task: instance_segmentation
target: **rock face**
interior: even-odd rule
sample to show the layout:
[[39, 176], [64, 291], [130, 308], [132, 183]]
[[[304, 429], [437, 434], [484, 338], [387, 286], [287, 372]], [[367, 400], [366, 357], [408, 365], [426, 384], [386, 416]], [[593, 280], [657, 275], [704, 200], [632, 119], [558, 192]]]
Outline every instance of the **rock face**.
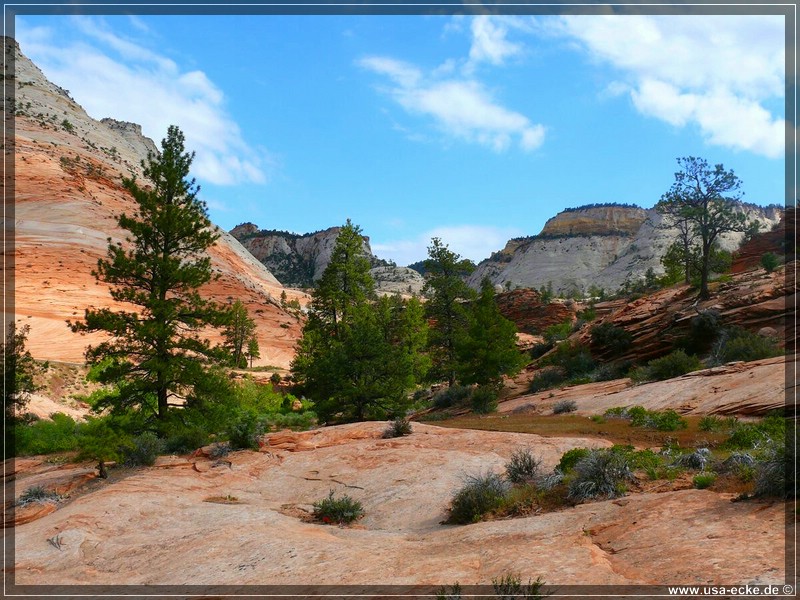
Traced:
[[[664, 272], [659, 260], [677, 235], [675, 230], [661, 228], [662, 218], [655, 210], [621, 205], [602, 205], [567, 210], [550, 219], [538, 236], [510, 240], [505, 248], [480, 263], [467, 282], [476, 289], [485, 276], [495, 284], [538, 288], [551, 283], [555, 292], [564, 294], [577, 291], [585, 294], [591, 285], [610, 291], [618, 289], [626, 280], [635, 281], [643, 277], [649, 267], [658, 275]], [[782, 209], [776, 206], [765, 208], [743, 203], [740, 208], [752, 219], [758, 220], [768, 229], [780, 221]], [[742, 234], [729, 234], [721, 238], [721, 246], [727, 250], [735, 250], [742, 238]]]
[[[142, 175], [140, 163], [156, 146], [142, 135], [138, 125], [111, 120], [95, 121], [65, 91], [47, 80], [39, 69], [20, 53], [15, 41], [5, 38], [6, 61], [14, 61], [16, 91], [14, 121], [14, 182], [15, 215], [14, 282], [16, 319], [31, 326], [27, 346], [36, 358], [82, 363], [85, 346], [100, 341], [101, 337], [72, 335], [64, 321], [80, 319], [86, 307], [113, 307], [107, 285], [96, 282], [91, 272], [106, 253], [108, 236], [121, 241], [126, 233], [117, 228], [115, 214], [135, 212], [135, 205], [121, 184], [121, 176]], [[221, 277], [201, 290], [202, 295], [224, 303], [240, 298], [255, 321], [262, 354], [258, 364], [288, 366], [301, 328], [298, 320], [281, 308], [277, 300], [283, 289], [280, 283], [233, 238], [219, 230], [221, 237], [210, 251], [213, 268]], [[306, 301], [300, 292], [288, 291], [290, 297]]]
[[797, 210], [793, 207], [789, 207], [785, 212], [784, 217], [778, 226], [769, 231], [762, 232], [741, 246], [734, 255], [731, 269], [732, 273], [740, 273], [746, 270], [760, 267], [761, 256], [769, 252], [781, 256], [787, 253], [787, 243], [796, 239]]
[[495, 297], [499, 310], [504, 317], [514, 322], [520, 332], [536, 335], [542, 333], [548, 327], [569, 320], [574, 320], [576, 312], [575, 305], [572, 301], [553, 301], [549, 303], [542, 303], [540, 294], [534, 290], [528, 289], [520, 289], [507, 292], [499, 293]]
[[[465, 474], [502, 470], [514, 450], [528, 445], [550, 471], [564, 451], [577, 446], [594, 447], [611, 445], [601, 440], [543, 438], [536, 435], [448, 429], [414, 423], [412, 435], [395, 439], [379, 439], [385, 423], [362, 423], [329, 428], [320, 433], [272, 434], [260, 453], [246, 451], [231, 453], [223, 464], [199, 457], [140, 470], [119, 482], [92, 484], [92, 490], [37, 520], [15, 527], [15, 584], [154, 584], [319, 585], [332, 584], [453, 585], [486, 584], [506, 574], [520, 573], [524, 579], [542, 576], [548, 584], [682, 584], [783, 583], [785, 568], [785, 503], [729, 502], [732, 496], [705, 490], [690, 490], [640, 493], [612, 501], [593, 502], [524, 518], [490, 521], [461, 526], [442, 525], [452, 494], [463, 485]], [[362, 502], [366, 515], [350, 528], [311, 523], [312, 503], [327, 496], [330, 489]]]
[[[283, 285], [302, 288], [310, 288], [321, 278], [330, 261], [341, 227], [334, 227], [318, 232], [303, 235], [273, 230], [260, 230], [256, 224], [244, 223], [234, 228], [230, 233], [236, 239], [276, 276]], [[420, 294], [424, 281], [417, 271], [403, 267], [397, 267], [378, 258], [372, 253], [368, 237], [364, 236], [363, 250], [373, 267], [371, 273], [376, 282], [377, 291], [385, 293]]]

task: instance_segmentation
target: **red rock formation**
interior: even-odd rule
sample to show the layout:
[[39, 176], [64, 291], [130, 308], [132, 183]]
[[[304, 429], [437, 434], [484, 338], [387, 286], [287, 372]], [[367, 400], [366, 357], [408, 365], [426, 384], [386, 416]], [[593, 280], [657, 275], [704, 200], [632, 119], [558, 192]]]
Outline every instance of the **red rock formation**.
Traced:
[[744, 244], [734, 254], [731, 270], [734, 273], [741, 273], [747, 270], [759, 268], [761, 258], [765, 253], [770, 252], [780, 256], [786, 252], [786, 240], [794, 240], [796, 235], [796, 229], [797, 213], [795, 207], [790, 207], [785, 211], [783, 219], [778, 227], [773, 230], [760, 233]]
[[532, 289], [520, 289], [502, 293], [496, 295], [496, 299], [499, 310], [504, 317], [514, 322], [520, 332], [536, 335], [541, 333], [549, 326], [561, 323], [567, 320], [574, 321], [576, 312], [576, 305], [570, 301], [554, 301], [546, 304], [542, 302], [540, 294]]

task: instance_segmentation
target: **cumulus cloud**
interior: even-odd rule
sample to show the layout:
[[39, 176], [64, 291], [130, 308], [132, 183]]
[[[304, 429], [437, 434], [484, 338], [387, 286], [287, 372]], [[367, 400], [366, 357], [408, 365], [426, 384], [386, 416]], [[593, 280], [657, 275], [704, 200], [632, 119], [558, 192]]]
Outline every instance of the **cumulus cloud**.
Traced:
[[626, 90], [638, 111], [678, 127], [696, 125], [708, 143], [753, 152], [773, 159], [784, 155], [786, 121], [764, 107], [766, 101], [784, 98], [784, 17], [773, 16], [564, 16], [555, 21], [551, 31], [575, 41], [598, 62], [609, 64], [618, 69], [625, 81], [613, 82], [607, 89], [617, 91]]
[[409, 113], [432, 118], [440, 130], [448, 136], [486, 146], [497, 152], [507, 151], [514, 139], [518, 140], [519, 147], [526, 151], [537, 149], [544, 142], [545, 128], [541, 125], [532, 123], [526, 116], [503, 107], [491, 95], [477, 80], [464, 78], [451, 78], [439, 79], [434, 75], [426, 76], [422, 70], [411, 64], [387, 57], [374, 56], [361, 59], [358, 64], [368, 70], [386, 77], [392, 85], [380, 89], [391, 97]]
[[481, 62], [487, 62], [494, 65], [502, 65], [506, 59], [522, 53], [523, 48], [522, 44], [511, 42], [508, 38], [509, 26], [513, 26], [521, 21], [513, 18], [494, 17], [487, 15], [473, 17], [471, 25], [472, 42], [469, 55], [470, 66]]
[[394, 260], [398, 265], [407, 265], [425, 259], [427, 255], [427, 248], [431, 243], [432, 237], [438, 237], [453, 251], [477, 263], [491, 255], [491, 253], [503, 248], [509, 239], [522, 235], [521, 230], [514, 228], [507, 228], [473, 225], [454, 225], [435, 228], [424, 232], [414, 239], [381, 242], [373, 240], [371, 246], [374, 253], [382, 258]]
[[111, 117], [141, 124], [143, 133], [157, 142], [163, 138], [169, 125], [176, 124], [184, 131], [188, 148], [197, 152], [192, 172], [199, 180], [221, 185], [228, 185], [246, 182], [262, 183], [266, 182], [264, 153], [249, 146], [242, 137], [240, 128], [226, 110], [224, 93], [201, 70], [185, 71], [170, 59], [111, 31], [103, 19], [72, 16], [71, 23], [85, 35], [84, 41], [65, 45], [60, 41], [56, 32], [49, 28], [25, 28], [24, 18], [16, 21], [16, 35], [22, 51], [36, 63], [53, 82], [67, 89], [93, 118]]

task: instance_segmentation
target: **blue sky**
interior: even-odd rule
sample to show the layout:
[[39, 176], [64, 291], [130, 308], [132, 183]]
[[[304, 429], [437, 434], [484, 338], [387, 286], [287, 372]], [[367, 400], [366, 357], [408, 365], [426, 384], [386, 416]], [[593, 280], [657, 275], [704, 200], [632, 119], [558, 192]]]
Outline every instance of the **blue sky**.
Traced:
[[439, 236], [457, 252], [476, 261], [503, 247], [508, 238], [539, 233], [546, 220], [565, 208], [595, 202], [622, 202], [651, 207], [671, 185], [679, 156], [700, 156], [734, 170], [743, 181], [744, 199], [759, 204], [784, 203], [784, 17], [734, 16], [157, 16], [132, 16], [18, 16], [15, 35], [24, 53], [97, 119], [109, 116], [142, 124], [144, 133], [159, 142], [170, 123], [181, 126], [196, 157], [193, 170], [213, 221], [227, 230], [247, 220], [264, 228], [308, 232], [342, 224], [348, 217], [362, 227], [377, 255], [405, 264], [424, 258], [432, 236]]

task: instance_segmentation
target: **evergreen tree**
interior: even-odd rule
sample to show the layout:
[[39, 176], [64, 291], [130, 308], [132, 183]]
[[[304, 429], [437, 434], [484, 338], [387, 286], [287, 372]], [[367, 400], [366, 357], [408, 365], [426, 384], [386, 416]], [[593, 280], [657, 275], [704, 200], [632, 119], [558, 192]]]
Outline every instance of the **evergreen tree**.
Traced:
[[425, 261], [426, 281], [423, 292], [428, 298], [426, 309], [427, 315], [433, 322], [429, 338], [428, 348], [433, 362], [430, 376], [432, 380], [446, 380], [451, 387], [455, 383], [458, 369], [457, 342], [458, 338], [463, 335], [468, 325], [468, 314], [465, 302], [475, 297], [475, 293], [466, 284], [463, 278], [474, 270], [474, 264], [451, 250], [438, 238], [434, 237], [428, 249], [429, 258]]
[[194, 392], [204, 376], [208, 359], [219, 359], [220, 355], [199, 332], [207, 326], [219, 327], [225, 324], [226, 313], [218, 304], [200, 298], [199, 289], [213, 278], [208, 250], [218, 238], [207, 216], [205, 203], [197, 198], [199, 188], [188, 177], [194, 154], [185, 152], [183, 132], [171, 125], [158, 155], [150, 155], [142, 164], [148, 184], [141, 187], [134, 178], [123, 178], [123, 185], [136, 202], [137, 208], [134, 215], [121, 214], [117, 219], [119, 227], [128, 232], [124, 242], [109, 242], [106, 258], [99, 260], [94, 275], [100, 281], [111, 284], [111, 297], [118, 302], [135, 306], [137, 310], [87, 309], [83, 322], [70, 324], [74, 332], [106, 332], [111, 338], [86, 350], [87, 361], [98, 368], [98, 382], [116, 384], [119, 394], [109, 395], [97, 408], [109, 405], [117, 411], [133, 408], [165, 418], [174, 398], [195, 400]]
[[8, 323], [5, 340], [1, 340], [4, 363], [4, 402], [6, 425], [11, 425], [30, 399], [30, 394], [38, 389], [34, 380], [35, 375], [40, 369], [30, 353], [25, 347], [30, 328], [29, 324], [18, 328], [13, 320]]
[[309, 315], [292, 366], [293, 377], [301, 390], [315, 401], [315, 409], [322, 419], [360, 420], [371, 418], [384, 418], [402, 412], [409, 402], [407, 393], [425, 373], [425, 358], [421, 355], [426, 339], [426, 325], [420, 303], [416, 300], [405, 302], [398, 297], [377, 298], [374, 292], [374, 283], [369, 273], [370, 266], [363, 253], [363, 238], [358, 227], [348, 221], [339, 234], [331, 261], [313, 294]]
[[691, 231], [698, 242], [700, 250], [700, 288], [699, 297], [704, 299], [709, 297], [708, 281], [711, 270], [712, 249], [720, 234], [728, 232], [746, 232], [752, 228], [743, 212], [737, 211], [732, 201], [740, 200], [741, 195], [738, 191], [742, 181], [731, 171], [726, 171], [720, 163], [712, 169], [704, 159], [694, 157], [678, 158], [681, 171], [675, 173], [675, 180], [669, 191], [663, 195], [656, 207], [659, 213], [665, 216], [669, 222], [677, 225], [684, 223]]
[[472, 303], [467, 331], [457, 341], [458, 369], [459, 381], [463, 384], [476, 384], [498, 388], [501, 384], [503, 375], [515, 375], [526, 363], [525, 357], [517, 350], [516, 325], [501, 315], [496, 302], [494, 287], [486, 277], [482, 284], [477, 300]]
[[231, 356], [232, 363], [236, 368], [246, 366], [245, 349], [245, 344], [252, 339], [256, 329], [255, 323], [253, 319], [249, 317], [246, 306], [239, 300], [236, 300], [230, 308], [228, 312], [228, 321], [223, 331], [226, 347]]
[[250, 368], [252, 368], [254, 359], [260, 358], [260, 350], [258, 341], [256, 337], [252, 336], [248, 341], [247, 354], [249, 360]]

